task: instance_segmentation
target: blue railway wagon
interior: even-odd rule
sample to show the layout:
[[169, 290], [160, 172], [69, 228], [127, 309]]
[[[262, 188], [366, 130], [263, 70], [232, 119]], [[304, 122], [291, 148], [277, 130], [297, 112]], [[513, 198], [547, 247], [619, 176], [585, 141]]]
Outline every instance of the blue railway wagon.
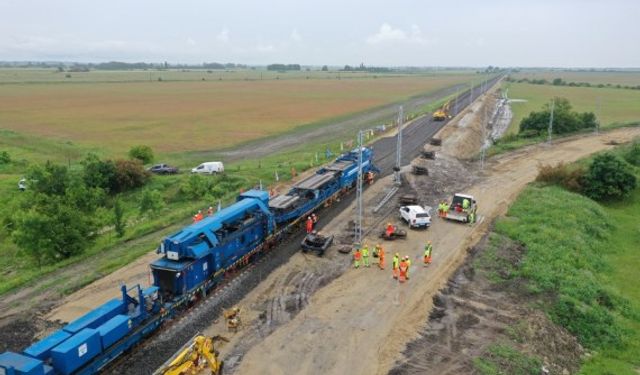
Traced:
[[[41, 361], [30, 357], [15, 353], [9, 352], [0, 354], [0, 373], [3, 373], [7, 375], [45, 375], [45, 368]], [[48, 371], [50, 372], [50, 367]]]
[[122, 300], [117, 299], [113, 299], [75, 320], [63, 327], [64, 330], [72, 334], [74, 334], [86, 328], [96, 328], [108, 320], [119, 314], [125, 313], [124, 312], [125, 307]]
[[129, 316], [123, 315], [117, 315], [97, 328], [100, 336], [101, 342], [103, 348], [107, 348], [109, 347], [122, 338], [127, 335], [133, 326], [133, 323]]
[[23, 351], [23, 353], [33, 358], [38, 359], [45, 361], [49, 360], [51, 356], [51, 349], [58, 345], [73, 335], [63, 330], [58, 330], [30, 346]]
[[99, 332], [96, 329], [86, 328], [51, 350], [53, 367], [60, 373], [64, 375], [72, 374], [76, 370], [84, 365], [99, 354], [102, 350]]

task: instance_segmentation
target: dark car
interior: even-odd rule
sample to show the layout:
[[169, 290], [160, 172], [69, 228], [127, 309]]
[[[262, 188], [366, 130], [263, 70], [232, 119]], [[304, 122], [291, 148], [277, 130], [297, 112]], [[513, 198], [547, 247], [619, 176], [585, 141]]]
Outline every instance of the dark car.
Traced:
[[175, 174], [179, 172], [178, 168], [170, 166], [166, 164], [156, 164], [149, 168], [149, 171], [153, 173], [160, 174]]

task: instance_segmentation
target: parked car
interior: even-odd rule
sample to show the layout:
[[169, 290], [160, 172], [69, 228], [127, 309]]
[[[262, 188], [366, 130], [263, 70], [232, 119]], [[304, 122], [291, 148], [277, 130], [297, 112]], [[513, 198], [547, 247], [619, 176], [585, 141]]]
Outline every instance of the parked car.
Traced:
[[224, 172], [224, 167], [223, 163], [218, 161], [213, 161], [215, 162], [206, 162], [199, 165], [191, 170], [192, 173], [207, 174], [221, 173]]
[[149, 168], [148, 170], [153, 173], [160, 174], [177, 174], [179, 171], [179, 169], [166, 164], [156, 164]]
[[419, 227], [428, 228], [431, 224], [431, 218], [429, 212], [431, 208], [427, 207], [424, 208], [417, 205], [401, 206], [400, 209], [400, 215], [404, 221], [408, 223], [410, 227]]

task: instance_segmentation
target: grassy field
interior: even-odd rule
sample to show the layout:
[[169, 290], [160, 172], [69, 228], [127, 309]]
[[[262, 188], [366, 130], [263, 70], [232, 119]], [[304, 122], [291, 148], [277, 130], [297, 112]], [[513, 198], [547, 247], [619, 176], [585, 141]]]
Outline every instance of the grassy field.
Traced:
[[228, 148], [245, 142], [290, 131], [299, 126], [323, 121], [447, 87], [457, 83], [467, 82], [475, 77], [468, 75], [439, 75], [372, 78], [353, 80], [298, 80], [186, 82], [147, 82], [96, 84], [40, 84], [0, 85], [0, 129], [8, 129], [16, 132], [68, 142], [102, 150], [103, 154], [122, 154], [133, 144], [147, 144], [160, 153]]
[[599, 119], [603, 128], [612, 125], [640, 121], [640, 90], [625, 90], [609, 88], [595, 88], [537, 85], [522, 83], [504, 83], [503, 88], [508, 90], [508, 98], [513, 99], [520, 99], [524, 102], [515, 102], [511, 105], [514, 115], [508, 134], [516, 134], [521, 120], [531, 112], [541, 110], [544, 104], [549, 103], [553, 97], [563, 97], [569, 99], [574, 110], [581, 112], [594, 112]]
[[[636, 375], [640, 364], [640, 288], [637, 282], [637, 270], [640, 265], [640, 258], [637, 253], [640, 240], [638, 213], [640, 209], [640, 187], [621, 202], [600, 204], [580, 195], [568, 192], [558, 187], [534, 185], [527, 188], [512, 206], [507, 216], [496, 224], [496, 232], [525, 245], [528, 251], [515, 268], [508, 282], [516, 282], [521, 278], [526, 280], [524, 295], [536, 306], [546, 312], [554, 322], [567, 328], [592, 355], [583, 365], [580, 373], [585, 375], [606, 374]], [[634, 168], [636, 175], [640, 178], [640, 169]]]
[[567, 82], [573, 82], [577, 83], [584, 82], [597, 85], [600, 84], [608, 84], [626, 86], [624, 85], [633, 86], [640, 85], [640, 71], [618, 71], [608, 72], [602, 71], [598, 72], [578, 71], [524, 71], [510, 75], [516, 80], [525, 78], [530, 80], [535, 79], [543, 79], [550, 81], [556, 78], [560, 78]]

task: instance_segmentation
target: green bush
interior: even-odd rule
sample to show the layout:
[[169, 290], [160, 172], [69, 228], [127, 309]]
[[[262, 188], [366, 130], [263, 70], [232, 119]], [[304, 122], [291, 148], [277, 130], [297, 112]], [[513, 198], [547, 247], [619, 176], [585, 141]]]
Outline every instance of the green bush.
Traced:
[[143, 145], [138, 145], [133, 147], [129, 150], [128, 154], [131, 159], [135, 159], [140, 160], [143, 164], [147, 164], [151, 163], [154, 159], [154, 155], [153, 151], [149, 146]]
[[593, 159], [584, 178], [584, 193], [591, 198], [597, 200], [602, 200], [619, 199], [629, 194], [637, 185], [636, 177], [630, 170], [632, 167], [614, 154], [610, 153], [606, 153], [597, 156]]
[[[590, 112], [580, 113], [572, 111], [572, 107], [569, 101], [564, 98], [554, 98], [553, 125], [553, 134], [562, 134], [574, 132], [583, 129], [594, 129], [597, 125], [596, 115]], [[520, 132], [531, 136], [543, 134], [548, 132], [551, 114], [551, 109], [549, 104], [545, 104], [542, 111], [536, 112], [531, 112], [527, 117], [523, 118], [520, 124]]]
[[625, 160], [632, 165], [640, 167], [640, 141], [635, 141], [623, 155]]
[[8, 152], [7, 151], [3, 151], [1, 152], [0, 153], [0, 165], [4, 164], [8, 164], [11, 162], [11, 158]]
[[143, 214], [150, 212], [154, 214], [164, 207], [164, 201], [161, 192], [157, 190], [149, 189], [145, 189], [142, 194], [140, 201], [139, 208], [140, 213]]
[[116, 165], [110, 160], [100, 160], [98, 156], [92, 153], [91, 152], [82, 162], [83, 168], [83, 178], [86, 185], [92, 187], [99, 187], [109, 192], [115, 186], [116, 176]]

